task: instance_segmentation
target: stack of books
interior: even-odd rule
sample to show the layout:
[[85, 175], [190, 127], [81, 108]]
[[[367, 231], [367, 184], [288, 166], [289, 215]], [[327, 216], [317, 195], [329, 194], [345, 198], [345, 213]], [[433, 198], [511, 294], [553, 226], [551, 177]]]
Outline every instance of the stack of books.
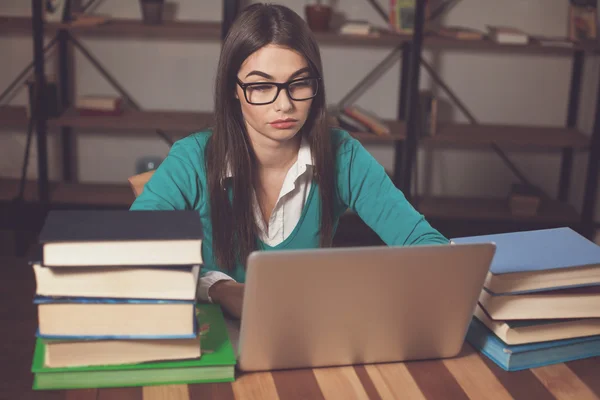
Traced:
[[336, 116], [337, 123], [341, 128], [353, 133], [361, 132], [366, 133], [373, 133], [379, 136], [390, 136], [391, 132], [390, 128], [384, 120], [383, 120], [374, 113], [356, 105], [350, 105], [338, 111]]
[[[198, 214], [192, 211], [128, 211], [124, 210], [66, 211], [50, 211], [39, 236], [39, 255], [31, 263], [36, 279], [36, 295], [34, 300], [38, 313], [38, 330], [32, 366], [34, 389], [52, 389], [127, 386], [189, 382], [232, 380], [235, 361], [219, 306], [196, 304], [196, 293], [201, 264], [202, 229]], [[209, 351], [209, 358], [201, 353]]]
[[492, 242], [496, 244], [496, 252], [469, 329], [466, 340], [474, 347], [507, 371], [521, 370], [600, 355], [600, 247], [569, 228], [555, 228], [520, 232], [458, 238], [451, 240], [456, 244]]

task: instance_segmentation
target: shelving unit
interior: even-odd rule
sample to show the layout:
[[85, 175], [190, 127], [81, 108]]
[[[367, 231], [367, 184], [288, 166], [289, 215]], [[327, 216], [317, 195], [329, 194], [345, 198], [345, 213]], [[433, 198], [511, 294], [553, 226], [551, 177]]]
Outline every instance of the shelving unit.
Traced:
[[[600, 157], [600, 122], [596, 123], [592, 139], [575, 129], [584, 56], [588, 54], [598, 54], [599, 48], [593, 44], [578, 44], [572, 48], [543, 46], [536, 42], [525, 46], [497, 44], [489, 40], [467, 41], [423, 35], [423, 19], [415, 23], [416, 31], [414, 35], [403, 35], [391, 33], [365, 37], [316, 32], [317, 41], [322, 45], [346, 46], [402, 50], [402, 62], [397, 120], [386, 120], [392, 131], [392, 136], [380, 136], [363, 132], [350, 132], [353, 136], [365, 143], [378, 143], [394, 146], [395, 156], [394, 178], [396, 183], [426, 217], [446, 219], [537, 222], [589, 226], [592, 222], [595, 193], [598, 178], [597, 163], [589, 162], [584, 213], [579, 216], [567, 203], [573, 151], [590, 151], [591, 159]], [[415, 122], [415, 84], [418, 91], [419, 74], [417, 67], [422, 48], [428, 49], [515, 55], [540, 54], [573, 58], [573, 69], [569, 102], [569, 116], [565, 127], [488, 124], [468, 124], [446, 123], [440, 124], [434, 137], [421, 137]], [[540, 214], [534, 217], [514, 217], [509, 211], [504, 199], [441, 198], [420, 198], [410, 192], [413, 161], [418, 146], [450, 148], [486, 148], [494, 144], [508, 150], [559, 151], [563, 153], [559, 198], [548, 202]], [[52, 203], [61, 199], [91, 205], [84, 200], [97, 186], [69, 181], [69, 162], [73, 149], [69, 144], [74, 135], [93, 133], [111, 135], [155, 135], [154, 131], [160, 129], [175, 139], [212, 124], [212, 114], [208, 112], [186, 112], [157, 110], [127, 111], [120, 117], [80, 117], [73, 109], [68, 109], [57, 119], [44, 119], [43, 126], [36, 127], [38, 135], [45, 137], [47, 132], [62, 134], [64, 182], [48, 184], [48, 195]], [[112, 19], [104, 24], [96, 26], [74, 26], [67, 24], [44, 24], [35, 18], [23, 17], [0, 17], [0, 35], [32, 35], [59, 36], [62, 45], [59, 56], [61, 76], [65, 78], [72, 74], [67, 65], [65, 37], [66, 31], [78, 38], [104, 38], [188, 41], [220, 41], [239, 5], [237, 0], [224, 0], [224, 21], [166, 22], [160, 25], [145, 25], [140, 20], [124, 19]], [[0, 106], [0, 127], [26, 129], [28, 122], [24, 107]], [[111, 189], [103, 188], [104, 198], [116, 206], [128, 206], [131, 200], [126, 194], [131, 189], [124, 183]], [[14, 180], [3, 183], [17, 194]], [[42, 175], [38, 182], [41, 189], [44, 185]], [[41, 56], [38, 51], [36, 64], [40, 64]], [[46, 166], [40, 165], [38, 170], [43, 171]]]

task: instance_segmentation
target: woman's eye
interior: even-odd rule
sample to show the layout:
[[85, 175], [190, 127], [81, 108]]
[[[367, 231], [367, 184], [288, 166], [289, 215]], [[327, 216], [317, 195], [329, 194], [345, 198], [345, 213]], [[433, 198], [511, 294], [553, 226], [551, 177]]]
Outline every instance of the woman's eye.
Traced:
[[255, 85], [257, 86], [253, 86], [249, 87], [251, 90], [256, 91], [266, 91], [271, 90], [273, 86], [271, 85]]

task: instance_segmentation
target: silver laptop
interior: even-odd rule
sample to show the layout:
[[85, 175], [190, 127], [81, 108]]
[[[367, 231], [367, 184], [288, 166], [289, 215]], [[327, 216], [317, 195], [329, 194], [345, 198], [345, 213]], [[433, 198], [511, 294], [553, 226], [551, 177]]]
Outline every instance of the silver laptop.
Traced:
[[495, 244], [484, 244], [420, 246], [410, 247], [372, 247], [254, 252], [249, 257], [238, 348], [238, 367], [245, 371], [252, 371], [375, 363], [451, 357], [460, 352], [466, 332], [494, 254]]

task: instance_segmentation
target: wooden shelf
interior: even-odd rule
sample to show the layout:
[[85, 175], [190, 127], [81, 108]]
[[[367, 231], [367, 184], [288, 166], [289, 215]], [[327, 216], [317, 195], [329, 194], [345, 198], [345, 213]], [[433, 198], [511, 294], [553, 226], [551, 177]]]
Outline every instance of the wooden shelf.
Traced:
[[446, 147], [471, 147], [488, 146], [495, 143], [501, 146], [525, 148], [553, 148], [560, 149], [566, 147], [572, 147], [578, 149], [583, 149], [589, 146], [590, 139], [575, 129], [556, 127], [545, 127], [516, 125], [470, 124], [453, 124], [440, 124], [435, 135], [430, 137], [424, 137], [421, 141], [424, 145]]
[[[112, 19], [103, 24], [95, 26], [75, 26], [67, 24], [49, 23], [45, 25], [46, 33], [53, 34], [60, 29], [67, 29], [72, 33], [84, 37], [101, 37], [112, 38], [117, 37], [121, 39], [127, 38], [150, 39], [209, 41], [221, 39], [221, 23], [210, 21], [167, 21], [160, 25], [154, 25], [144, 24], [141, 20], [133, 19]], [[0, 34], [19, 34], [30, 35], [32, 30], [30, 17], [0, 17]]]
[[[167, 21], [159, 25], [152, 25], [144, 24], [140, 19], [125, 19], [113, 18], [103, 24], [95, 26], [75, 26], [67, 24], [49, 23], [45, 27], [48, 34], [54, 34], [60, 29], [66, 29], [79, 36], [85, 37], [128, 38], [203, 41], [219, 41], [221, 37], [221, 23], [217, 21]], [[429, 34], [425, 36], [423, 44], [425, 48], [434, 49], [453, 49], [532, 54], [570, 55], [577, 50], [596, 53], [600, 50], [597, 44], [593, 43], [576, 44], [573, 48], [554, 46], [543, 46], [535, 42], [525, 45], [509, 45], [496, 43], [488, 39], [480, 40], [461, 40], [437, 36]], [[335, 32], [316, 32], [315, 36], [321, 45], [337, 45], [379, 47], [396, 47], [412, 39], [412, 35], [384, 32], [377, 35], [366, 36], [356, 35], [342, 35]], [[1, 16], [0, 21], [0, 35], [16, 34], [25, 35], [32, 35], [31, 17], [21, 17]]]
[[9, 129], [26, 129], [28, 125], [28, 118], [26, 112], [26, 108], [23, 106], [0, 106], [0, 129], [4, 130]]
[[48, 127], [70, 127], [85, 131], [96, 130], [100, 133], [117, 131], [122, 132], [126, 131], [136, 134], [154, 134], [156, 129], [160, 129], [170, 133], [188, 134], [197, 131], [201, 130], [212, 124], [212, 113], [167, 111], [154, 110], [142, 111], [127, 110], [122, 115], [113, 117], [107, 116], [80, 116], [75, 110], [71, 109], [58, 118], [48, 120]]
[[567, 204], [551, 200], [543, 202], [537, 215], [533, 216], [521, 216], [513, 215], [510, 211], [507, 200], [503, 198], [478, 198], [456, 197], [421, 197], [414, 200], [415, 207], [428, 218], [435, 218], [457, 220], [476, 220], [499, 221], [530, 222], [567, 224], [580, 222], [580, 218], [574, 208]]
[[391, 135], [387, 136], [380, 136], [374, 133], [364, 132], [348, 132], [362, 143], [388, 143], [398, 141], [402, 141], [406, 139], [406, 127], [404, 122], [396, 120], [383, 120], [389, 127], [391, 131]]
[[[49, 190], [50, 202], [54, 205], [69, 205], [115, 207], [129, 207], [135, 198], [131, 189], [127, 184], [70, 183], [64, 182], [49, 182]], [[18, 193], [20, 180], [11, 178], [0, 178], [0, 201], [9, 201], [15, 198]], [[27, 180], [25, 186], [24, 197], [27, 202], [34, 202], [39, 201], [37, 181], [33, 180]]]
[[424, 39], [423, 46], [430, 49], [452, 49], [482, 51], [503, 53], [526, 54], [570, 55], [579, 50], [596, 53], [599, 51], [598, 46], [592, 43], [577, 43], [572, 47], [550, 46], [544, 46], [534, 41], [526, 45], [499, 44], [489, 39], [475, 40], [463, 40], [443, 37], [432, 35], [427, 35]]

